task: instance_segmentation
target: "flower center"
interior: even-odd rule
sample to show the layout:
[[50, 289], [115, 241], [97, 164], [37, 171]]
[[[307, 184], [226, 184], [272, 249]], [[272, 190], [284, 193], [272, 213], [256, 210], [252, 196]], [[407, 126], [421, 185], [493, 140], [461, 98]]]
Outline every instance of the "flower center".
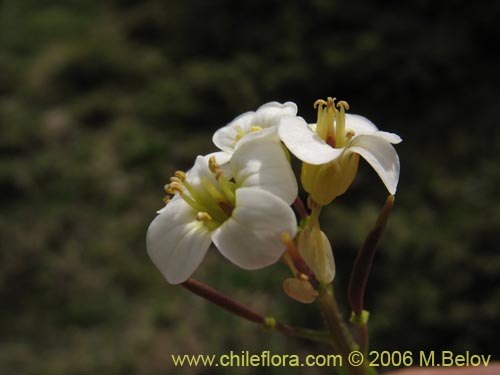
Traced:
[[325, 142], [333, 148], [343, 148], [354, 134], [352, 131], [346, 132], [345, 125], [345, 112], [350, 109], [347, 101], [340, 101], [336, 104], [335, 102], [336, 98], [328, 97], [326, 101], [322, 99], [318, 99], [314, 104], [314, 108], [318, 108], [316, 132]]
[[[197, 212], [196, 219], [206, 225], [211, 229], [215, 229], [219, 226], [231, 216], [235, 206], [235, 196], [236, 184], [226, 178], [216, 161], [213, 155], [208, 162], [209, 171], [214, 175], [215, 179], [205, 176], [200, 176], [200, 182], [202, 183], [195, 186], [189, 182], [186, 173], [181, 171], [176, 171], [175, 176], [170, 178], [170, 183], [164, 186], [167, 194], [172, 195], [177, 194]], [[170, 196], [166, 196], [164, 200], [167, 205], [170, 200]]]

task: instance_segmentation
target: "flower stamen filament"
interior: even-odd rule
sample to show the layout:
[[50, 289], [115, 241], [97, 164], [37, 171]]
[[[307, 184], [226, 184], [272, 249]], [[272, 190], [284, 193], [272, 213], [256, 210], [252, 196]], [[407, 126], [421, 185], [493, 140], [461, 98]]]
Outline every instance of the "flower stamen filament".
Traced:
[[335, 108], [335, 98], [328, 97], [326, 101], [322, 99], [318, 99], [314, 104], [314, 107], [318, 109], [317, 120], [317, 124], [316, 131], [319, 136], [328, 144], [332, 147], [336, 147], [336, 136], [334, 130], [334, 119], [337, 112]]
[[349, 104], [345, 101], [339, 101], [337, 105], [340, 111], [337, 111], [335, 131], [336, 135], [337, 144], [336, 146], [340, 148], [345, 146], [346, 141], [345, 118], [345, 111], [349, 109]]

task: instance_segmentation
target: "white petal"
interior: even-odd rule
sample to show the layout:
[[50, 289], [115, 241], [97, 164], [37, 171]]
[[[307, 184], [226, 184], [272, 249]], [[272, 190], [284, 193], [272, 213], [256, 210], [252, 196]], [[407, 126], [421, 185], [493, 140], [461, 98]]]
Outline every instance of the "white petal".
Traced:
[[373, 134], [373, 135], [384, 139], [390, 143], [394, 144], [398, 144], [403, 141], [402, 140], [400, 136], [394, 133], [391, 133], [382, 131], [378, 131]]
[[289, 233], [293, 239], [296, 232], [296, 220], [294, 212], [288, 204], [276, 196], [266, 191], [256, 188], [241, 188], [236, 191], [236, 207], [228, 220], [212, 234], [212, 240], [223, 255], [233, 263], [242, 268], [251, 270], [265, 267], [278, 261], [285, 250], [285, 246], [281, 239], [282, 233]]
[[[291, 102], [287, 102], [283, 104], [276, 102], [270, 102], [263, 105], [255, 112], [248, 112], [241, 115], [236, 118], [224, 127], [216, 131], [213, 137], [214, 144], [219, 148], [227, 152], [232, 152], [244, 141], [255, 138], [266, 137], [270, 135], [277, 139], [275, 131], [267, 132], [265, 130], [277, 127], [281, 118], [288, 115], [295, 115], [297, 112], [297, 107], [295, 103]], [[252, 131], [252, 127], [259, 127], [264, 129], [260, 131]]]
[[391, 194], [395, 194], [399, 178], [400, 166], [399, 158], [394, 148], [389, 142], [382, 138], [376, 136], [362, 135], [353, 139], [347, 151], [348, 152], [354, 152], [360, 155], [373, 167], [380, 177], [388, 190]]
[[299, 159], [307, 163], [315, 165], [327, 163], [337, 158], [342, 153], [343, 149], [336, 149], [331, 147], [314, 132], [310, 128], [302, 118], [298, 117], [287, 117], [282, 119], [279, 128], [279, 134], [281, 139], [292, 153]]
[[287, 102], [283, 104], [276, 102], [270, 102], [265, 104], [258, 108], [254, 121], [256, 122], [253, 125], [264, 127], [273, 126], [277, 126], [279, 121], [282, 116], [295, 116], [297, 112], [297, 105], [292, 102]]
[[252, 121], [256, 112], [250, 111], [252, 112], [247, 112], [237, 117], [225, 126], [219, 129], [215, 132], [212, 140], [215, 145], [220, 149], [227, 152], [232, 153], [234, 150], [238, 141], [238, 128], [246, 134], [250, 131]]
[[232, 156], [231, 166], [235, 180], [238, 186], [245, 187], [257, 187], [270, 192], [281, 198], [290, 204], [296, 199], [298, 192], [298, 188], [294, 173], [291, 168], [288, 160], [280, 144], [268, 139], [259, 139], [244, 143], [239, 147]]
[[345, 123], [346, 131], [350, 130], [354, 131], [355, 135], [364, 135], [362, 134], [370, 135], [379, 130], [371, 121], [364, 117], [359, 115], [351, 114], [345, 114]]
[[202, 223], [196, 220], [196, 212], [181, 199], [176, 199], [171, 201], [153, 221], [148, 228], [147, 237], [147, 251], [149, 256], [170, 284], [178, 284], [184, 282], [192, 275], [199, 265], [204, 257], [211, 243], [210, 233]]
[[254, 131], [248, 133], [237, 142], [236, 148], [238, 148], [245, 143], [257, 139], [267, 139], [271, 140], [276, 143], [280, 143], [280, 139], [277, 131], [277, 127], [271, 127], [269, 128], [263, 128], [262, 130]]

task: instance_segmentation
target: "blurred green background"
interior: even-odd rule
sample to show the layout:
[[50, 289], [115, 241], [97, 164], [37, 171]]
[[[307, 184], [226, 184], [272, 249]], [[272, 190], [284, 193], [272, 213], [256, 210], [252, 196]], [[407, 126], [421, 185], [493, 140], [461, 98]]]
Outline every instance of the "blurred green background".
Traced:
[[[145, 231], [162, 204], [163, 185], [176, 169], [189, 169], [196, 155], [215, 151], [210, 135], [241, 113], [273, 100], [297, 102], [301, 116], [314, 122], [313, 101], [332, 95], [350, 102], [351, 112], [366, 116], [384, 130], [398, 133], [405, 141], [396, 147], [403, 165], [396, 202], [367, 290], [373, 349], [473, 351], [500, 359], [500, 250], [499, 86], [500, 1], [481, 1], [474, 5], [467, 1], [301, 1], [161, 0], [68, 1], [2, 0], [0, 8], [0, 374], [129, 374], [210, 373], [210, 369], [173, 369], [170, 353], [217, 353], [270, 350], [274, 353], [298, 354], [328, 352], [329, 348], [268, 332], [236, 318], [179, 288], [168, 285], [145, 254]], [[254, 273], [238, 269], [212, 250], [194, 277], [222, 290], [256, 310], [296, 325], [322, 327], [316, 306], [301, 305], [282, 295], [280, 282], [290, 274], [282, 263]], [[333, 244], [337, 265], [336, 288], [340, 303], [345, 306], [345, 290], [353, 259], [386, 196], [383, 184], [364, 162], [352, 188], [321, 214], [325, 229]], [[284, 369], [262, 368], [260, 373], [277, 374]], [[326, 373], [326, 369], [311, 369], [310, 373]], [[241, 373], [255, 373], [257, 369], [241, 369]]]

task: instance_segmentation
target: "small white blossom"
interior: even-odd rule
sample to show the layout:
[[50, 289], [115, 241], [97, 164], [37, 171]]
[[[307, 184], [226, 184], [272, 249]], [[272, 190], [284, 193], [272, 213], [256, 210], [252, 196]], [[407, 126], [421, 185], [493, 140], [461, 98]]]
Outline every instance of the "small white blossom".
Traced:
[[276, 102], [269, 102], [258, 108], [256, 112], [247, 112], [237, 117], [227, 125], [216, 131], [213, 137], [214, 144], [220, 149], [232, 154], [237, 147], [247, 141], [257, 138], [269, 138], [279, 143], [279, 137], [277, 134], [277, 128], [281, 119], [285, 116], [295, 116], [297, 112], [297, 107], [295, 103], [291, 102], [287, 102], [283, 104]]
[[199, 266], [212, 242], [226, 258], [238, 266], [247, 269], [258, 269], [277, 262], [285, 250], [285, 246], [281, 240], [281, 234], [286, 233], [293, 237], [296, 232], [296, 218], [290, 205], [297, 196], [297, 184], [292, 170], [281, 146], [271, 140], [260, 139], [247, 142], [239, 147], [231, 157], [231, 161], [222, 168], [219, 163], [227, 162], [229, 154], [219, 153], [197, 158], [194, 167], [186, 173], [178, 172], [166, 189], [168, 194], [174, 194], [172, 200], [162, 209], [150, 225], [147, 235], [147, 248], [149, 256], [168, 281], [173, 284], [178, 284], [187, 280]]
[[308, 125], [301, 117], [291, 116], [282, 119], [279, 128], [280, 138], [291, 152], [304, 163], [302, 171], [302, 181], [304, 188], [316, 202], [325, 205], [337, 196], [343, 194], [353, 181], [357, 170], [359, 155], [363, 157], [377, 172], [390, 194], [395, 194], [399, 178], [400, 168], [399, 158], [392, 144], [397, 144], [401, 142], [401, 138], [396, 134], [380, 131], [370, 120], [358, 115], [344, 114], [348, 106], [346, 102], [338, 102], [339, 111], [336, 109], [334, 99], [329, 98], [328, 102], [324, 101], [318, 101], [318, 124]]

